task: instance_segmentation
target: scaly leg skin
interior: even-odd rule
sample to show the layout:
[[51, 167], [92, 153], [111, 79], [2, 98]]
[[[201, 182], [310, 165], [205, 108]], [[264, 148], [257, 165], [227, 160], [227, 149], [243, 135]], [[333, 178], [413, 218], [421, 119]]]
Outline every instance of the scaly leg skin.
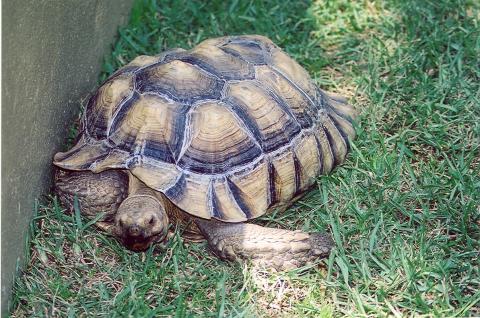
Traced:
[[228, 260], [249, 259], [256, 265], [268, 268], [274, 268], [279, 271], [294, 269], [306, 265], [306, 264], [327, 256], [333, 246], [333, 242], [328, 234], [314, 233], [309, 234], [301, 231], [292, 231], [281, 229], [268, 228], [257, 225], [245, 223], [227, 223], [214, 220], [206, 220], [196, 218], [195, 221], [215, 254], [222, 259]]
[[59, 169], [56, 174], [55, 179], [55, 191], [58, 195], [60, 202], [65, 206], [73, 210], [74, 198], [77, 197], [81, 213], [89, 218], [94, 218], [98, 213], [105, 212], [105, 215], [95, 224], [100, 228], [110, 233], [113, 220], [119, 206], [128, 194], [128, 176], [124, 173], [117, 170], [110, 170], [99, 173], [94, 173], [87, 171], [68, 171]]

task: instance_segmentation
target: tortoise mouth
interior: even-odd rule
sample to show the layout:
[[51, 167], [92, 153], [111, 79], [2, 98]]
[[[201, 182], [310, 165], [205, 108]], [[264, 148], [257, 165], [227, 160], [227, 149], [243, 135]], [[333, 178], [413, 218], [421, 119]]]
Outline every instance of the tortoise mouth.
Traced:
[[128, 249], [135, 252], [142, 252], [147, 250], [151, 246], [157, 243], [164, 243], [167, 239], [167, 235], [162, 230], [162, 232], [145, 237], [142, 236], [140, 237], [125, 236], [120, 239], [121, 243]]

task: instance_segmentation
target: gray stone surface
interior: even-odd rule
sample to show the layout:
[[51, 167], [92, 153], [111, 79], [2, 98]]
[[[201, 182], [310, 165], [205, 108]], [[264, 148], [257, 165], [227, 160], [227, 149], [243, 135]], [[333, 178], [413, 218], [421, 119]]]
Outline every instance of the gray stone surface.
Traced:
[[67, 129], [78, 112], [79, 101], [95, 88], [103, 57], [109, 50], [119, 25], [128, 21], [132, 0], [2, 0], [2, 139], [1, 247], [2, 251], [1, 278], [2, 314], [6, 312], [16, 265], [24, 253], [25, 237], [28, 223], [31, 218], [35, 199], [48, 192], [51, 184], [51, 160], [54, 153], [59, 150], [65, 139]]

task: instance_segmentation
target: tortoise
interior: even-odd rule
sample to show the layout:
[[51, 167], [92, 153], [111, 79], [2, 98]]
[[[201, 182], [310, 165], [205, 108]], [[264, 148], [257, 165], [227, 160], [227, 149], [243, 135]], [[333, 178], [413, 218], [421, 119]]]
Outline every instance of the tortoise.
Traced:
[[315, 184], [317, 176], [327, 173], [344, 161], [355, 132], [352, 124], [356, 114], [345, 98], [321, 90], [302, 67], [265, 36], [245, 35], [207, 39], [190, 50], [173, 49], [154, 56], [139, 56], [109, 77], [90, 99], [83, 114], [77, 143], [68, 151], [54, 155], [54, 165], [58, 167], [55, 187], [62, 203], [72, 205], [76, 197], [82, 213], [89, 217], [100, 217], [96, 225], [115, 236], [130, 250], [143, 251], [155, 243], [162, 244], [169, 238], [169, 224], [184, 224], [184, 236], [192, 240], [206, 239], [214, 254], [225, 260], [249, 259], [258, 264], [280, 270], [296, 268], [328, 255], [333, 245], [330, 235], [264, 227], [248, 222], [269, 212], [284, 210]]

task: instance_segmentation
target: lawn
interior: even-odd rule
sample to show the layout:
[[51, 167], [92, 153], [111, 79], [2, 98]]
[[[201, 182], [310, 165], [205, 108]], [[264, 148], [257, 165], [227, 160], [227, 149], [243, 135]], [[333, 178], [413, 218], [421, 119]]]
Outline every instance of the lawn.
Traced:
[[59, 316], [148, 317], [166, 316], [237, 317], [426, 316], [451, 317], [480, 316], [480, 14], [479, 2], [458, 0], [352, 1], [218, 1], [201, 2], [179, 1], [136, 1], [128, 26], [120, 29], [118, 39], [106, 59], [100, 81], [139, 54], [154, 54], [167, 48], [189, 48], [208, 37], [238, 34], [262, 34], [269, 37], [304, 66], [323, 89], [345, 95], [361, 113], [357, 126], [358, 138], [353, 144], [347, 162], [330, 175], [319, 177], [318, 187], [282, 215], [265, 216], [259, 223], [306, 231], [325, 230], [332, 234], [337, 246], [327, 260], [308, 268], [280, 274], [262, 272], [246, 264], [222, 262], [211, 255], [204, 244], [186, 243], [178, 235], [173, 238], [167, 251], [129, 252], [77, 214], [66, 215], [53, 197], [44, 201], [31, 225], [26, 264], [14, 287], [13, 317]]

